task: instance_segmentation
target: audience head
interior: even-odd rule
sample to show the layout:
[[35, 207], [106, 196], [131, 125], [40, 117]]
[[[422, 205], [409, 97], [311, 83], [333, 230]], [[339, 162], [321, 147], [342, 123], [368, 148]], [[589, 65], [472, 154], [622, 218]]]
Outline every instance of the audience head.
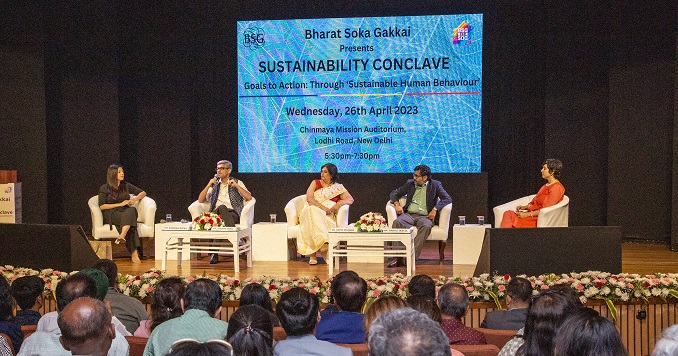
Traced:
[[330, 163], [326, 163], [321, 167], [321, 171], [324, 167], [327, 171], [331, 178], [331, 182], [334, 183], [337, 181], [338, 177], [338, 169], [335, 164]]
[[598, 312], [590, 308], [581, 308], [566, 319], [558, 330], [553, 342], [555, 356], [566, 356], [570, 355], [589, 356], [623, 356], [627, 355], [620, 335], [612, 322], [607, 318], [600, 316]]
[[7, 321], [12, 319], [13, 317], [14, 300], [11, 294], [10, 290], [10, 286], [6, 279], [2, 276], [0, 276], [0, 321]]
[[469, 299], [468, 293], [464, 286], [456, 283], [447, 283], [440, 288], [437, 298], [437, 303], [441, 311], [444, 316], [452, 317], [459, 320], [466, 315]]
[[451, 355], [449, 341], [439, 325], [424, 314], [409, 308], [401, 308], [382, 314], [376, 318], [370, 327], [368, 337], [369, 355], [382, 356], [408, 355], [413, 356], [428, 356]]
[[66, 277], [57, 283], [55, 294], [58, 311], [62, 311], [71, 301], [81, 297], [86, 297], [97, 298], [97, 292], [96, 283], [92, 277], [83, 273], [77, 273]]
[[422, 177], [426, 177], [426, 181], [430, 180], [432, 175], [431, 170], [427, 165], [421, 164], [422, 165], [418, 165], [414, 168], [414, 172], [415, 172], [419, 171], [419, 175]]
[[675, 324], [663, 330], [661, 338], [656, 343], [653, 351], [651, 356], [673, 356], [678, 354], [678, 324]]
[[31, 276], [26, 276], [18, 278], [11, 284], [11, 293], [19, 307], [23, 310], [28, 310], [38, 303], [42, 304], [42, 298], [44, 291], [44, 280], [40, 277], [36, 275]]
[[233, 355], [233, 348], [229, 343], [224, 340], [211, 340], [203, 342], [193, 339], [180, 339], [173, 343], [167, 355], [178, 356], [216, 356]]
[[247, 305], [256, 305], [261, 307], [270, 312], [273, 312], [273, 309], [271, 299], [268, 290], [259, 283], [250, 283], [245, 286], [242, 290], [239, 301], [239, 306], [241, 307]]
[[92, 268], [100, 270], [107, 276], [108, 280], [108, 287], [115, 287], [118, 283], [118, 270], [117, 266], [115, 262], [109, 259], [101, 259], [95, 263]]
[[361, 312], [367, 296], [367, 282], [354, 271], [343, 271], [336, 275], [332, 281], [331, 286], [331, 292], [336, 305], [343, 311], [354, 312]]
[[273, 328], [270, 317], [270, 312], [256, 305], [246, 305], [238, 308], [229, 319], [226, 339], [233, 347], [235, 355], [255, 356], [260, 355], [264, 356], [273, 355]]
[[559, 179], [561, 175], [563, 169], [563, 165], [561, 161], [557, 159], [546, 159], [542, 166], [546, 165], [549, 171], [549, 172], [554, 178]]
[[412, 277], [408, 284], [408, 289], [411, 296], [416, 295], [423, 295], [435, 301], [436, 295], [436, 286], [435, 282], [432, 278], [427, 275], [420, 274], [422, 275], [416, 275]]
[[178, 277], [169, 277], [164, 279], [163, 279], [157, 284], [153, 293], [151, 308], [151, 319], [152, 317], [150, 328], [151, 331], [163, 322], [180, 316], [184, 313], [181, 305], [181, 301], [185, 292], [185, 286], [183, 281]]
[[115, 337], [115, 330], [113, 324], [111, 323], [112, 317], [106, 306], [102, 301], [88, 297], [82, 297], [74, 300], [65, 307], [59, 314], [57, 322], [61, 332], [60, 342], [65, 349], [77, 355], [106, 355]]
[[91, 277], [95, 282], [97, 293], [96, 298], [102, 301], [104, 300], [108, 290], [108, 286], [109, 282], [108, 278], [104, 272], [98, 269], [92, 268], [87, 268], [89, 269], [84, 269], [78, 272], [78, 273], [87, 275]]
[[407, 307], [406, 302], [399, 297], [394, 295], [384, 295], [375, 300], [366, 310], [364, 314], [364, 322], [365, 330], [368, 331], [370, 327], [372, 322], [380, 315], [388, 311], [395, 310], [395, 309]]
[[312, 334], [315, 329], [319, 315], [319, 302], [317, 296], [308, 292], [306, 289], [295, 287], [283, 293], [279, 301], [276, 306], [276, 314], [283, 328], [288, 336], [299, 336]]
[[412, 295], [407, 300], [407, 305], [411, 308], [420, 312], [428, 316], [433, 320], [439, 323], [443, 322], [442, 321], [442, 317], [440, 309], [434, 300], [423, 295]]
[[526, 308], [529, 304], [533, 289], [530, 281], [525, 278], [519, 277], [513, 277], [509, 282], [506, 288], [506, 295], [511, 298], [511, 303], [515, 304], [524, 305]]
[[187, 310], [194, 309], [206, 311], [211, 316], [215, 316], [220, 311], [222, 302], [222, 291], [218, 283], [210, 279], [202, 278], [189, 283], [184, 294], [184, 309]]
[[520, 347], [519, 352], [523, 355], [529, 356], [534, 355], [553, 355], [553, 339], [558, 329], [562, 324], [566, 317], [583, 307], [580, 301], [574, 293], [570, 293], [559, 290], [548, 290], [532, 297], [528, 311], [524, 332], [525, 343]]

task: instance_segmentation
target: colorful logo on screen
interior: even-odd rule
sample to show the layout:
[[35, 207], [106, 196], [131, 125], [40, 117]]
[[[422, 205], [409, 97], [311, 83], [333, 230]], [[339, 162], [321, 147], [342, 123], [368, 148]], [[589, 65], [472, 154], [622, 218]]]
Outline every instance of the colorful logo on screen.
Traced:
[[457, 44], [466, 43], [467, 45], [471, 43], [470, 34], [471, 30], [473, 29], [469, 26], [467, 21], [463, 21], [459, 26], [454, 29], [454, 36], [452, 39], [452, 44]]
[[257, 49], [263, 47], [265, 42], [264, 35], [264, 30], [261, 28], [255, 27], [251, 27], [246, 29], [243, 33], [244, 38], [243, 41], [243, 45], [248, 48], [253, 49]]

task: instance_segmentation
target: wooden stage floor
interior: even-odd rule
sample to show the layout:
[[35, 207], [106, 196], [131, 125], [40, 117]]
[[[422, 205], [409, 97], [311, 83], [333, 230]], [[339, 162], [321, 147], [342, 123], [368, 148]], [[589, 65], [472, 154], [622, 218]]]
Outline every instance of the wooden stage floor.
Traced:
[[[210, 265], [208, 257], [196, 260], [184, 261], [182, 266], [178, 267], [176, 261], [168, 261], [166, 271], [167, 275], [179, 275], [183, 276], [209, 274], [223, 274], [243, 279], [251, 277], [270, 276], [279, 277], [284, 276], [295, 277], [308, 276], [329, 277], [327, 265], [322, 263], [314, 266], [307, 264], [308, 258], [304, 258], [297, 261], [279, 262], [253, 262], [253, 268], [247, 268], [245, 261], [241, 259], [241, 268], [239, 273], [234, 273], [233, 262], [222, 257], [220, 263], [215, 265]], [[622, 273], [648, 274], [657, 273], [678, 273], [678, 252], [671, 252], [668, 245], [637, 243], [622, 243]], [[445, 252], [446, 259], [443, 264], [439, 264], [437, 242], [427, 242], [421, 256], [422, 261], [417, 263], [415, 274], [426, 274], [434, 277], [441, 276], [472, 276], [474, 265], [454, 265], [451, 260], [452, 256], [452, 244], [448, 243]], [[160, 269], [162, 261], [151, 258], [143, 260], [140, 264], [132, 264], [126, 251], [122, 245], [113, 245], [113, 255], [120, 273], [136, 275], [141, 274], [152, 268]], [[335, 269], [333, 275], [343, 270], [350, 269], [355, 271], [363, 277], [375, 277], [400, 273], [405, 273], [405, 268], [387, 268], [385, 264], [355, 263], [348, 265], [342, 261], [339, 270]], [[148, 246], [145, 251], [153, 251], [152, 246]]]

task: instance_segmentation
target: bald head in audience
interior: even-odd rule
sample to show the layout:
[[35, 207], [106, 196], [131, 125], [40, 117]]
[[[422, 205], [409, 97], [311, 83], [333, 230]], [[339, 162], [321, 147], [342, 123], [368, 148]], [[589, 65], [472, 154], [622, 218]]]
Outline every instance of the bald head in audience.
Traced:
[[60, 341], [65, 350], [70, 351], [75, 355], [107, 355], [109, 349], [115, 336], [115, 329], [111, 321], [112, 317], [104, 303], [96, 299], [88, 297], [83, 297], [74, 300], [65, 307], [58, 316], [58, 324], [62, 333]]

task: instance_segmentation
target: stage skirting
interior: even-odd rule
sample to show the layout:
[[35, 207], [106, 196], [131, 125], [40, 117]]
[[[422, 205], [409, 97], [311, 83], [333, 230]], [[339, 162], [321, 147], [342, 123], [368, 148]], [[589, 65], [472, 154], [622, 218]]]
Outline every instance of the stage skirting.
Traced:
[[[678, 300], [672, 299], [665, 301], [659, 298], [650, 298], [647, 304], [643, 301], [631, 302], [614, 302], [618, 315], [615, 324], [621, 335], [629, 354], [638, 356], [650, 354], [656, 342], [661, 336], [661, 332], [669, 326], [678, 323]], [[470, 302], [469, 309], [464, 321], [465, 325], [478, 328], [487, 313], [496, 310], [496, 305], [491, 302]], [[607, 306], [603, 300], [590, 300], [585, 305], [598, 311], [601, 315], [613, 319]], [[224, 301], [222, 310], [219, 316], [220, 319], [227, 321], [232, 313], [238, 308], [239, 301]], [[41, 310], [41, 314], [56, 310], [56, 302], [52, 299], [48, 299]], [[144, 298], [143, 302], [150, 315], [150, 298]], [[647, 317], [641, 321], [636, 317], [640, 311], [645, 311]]]

